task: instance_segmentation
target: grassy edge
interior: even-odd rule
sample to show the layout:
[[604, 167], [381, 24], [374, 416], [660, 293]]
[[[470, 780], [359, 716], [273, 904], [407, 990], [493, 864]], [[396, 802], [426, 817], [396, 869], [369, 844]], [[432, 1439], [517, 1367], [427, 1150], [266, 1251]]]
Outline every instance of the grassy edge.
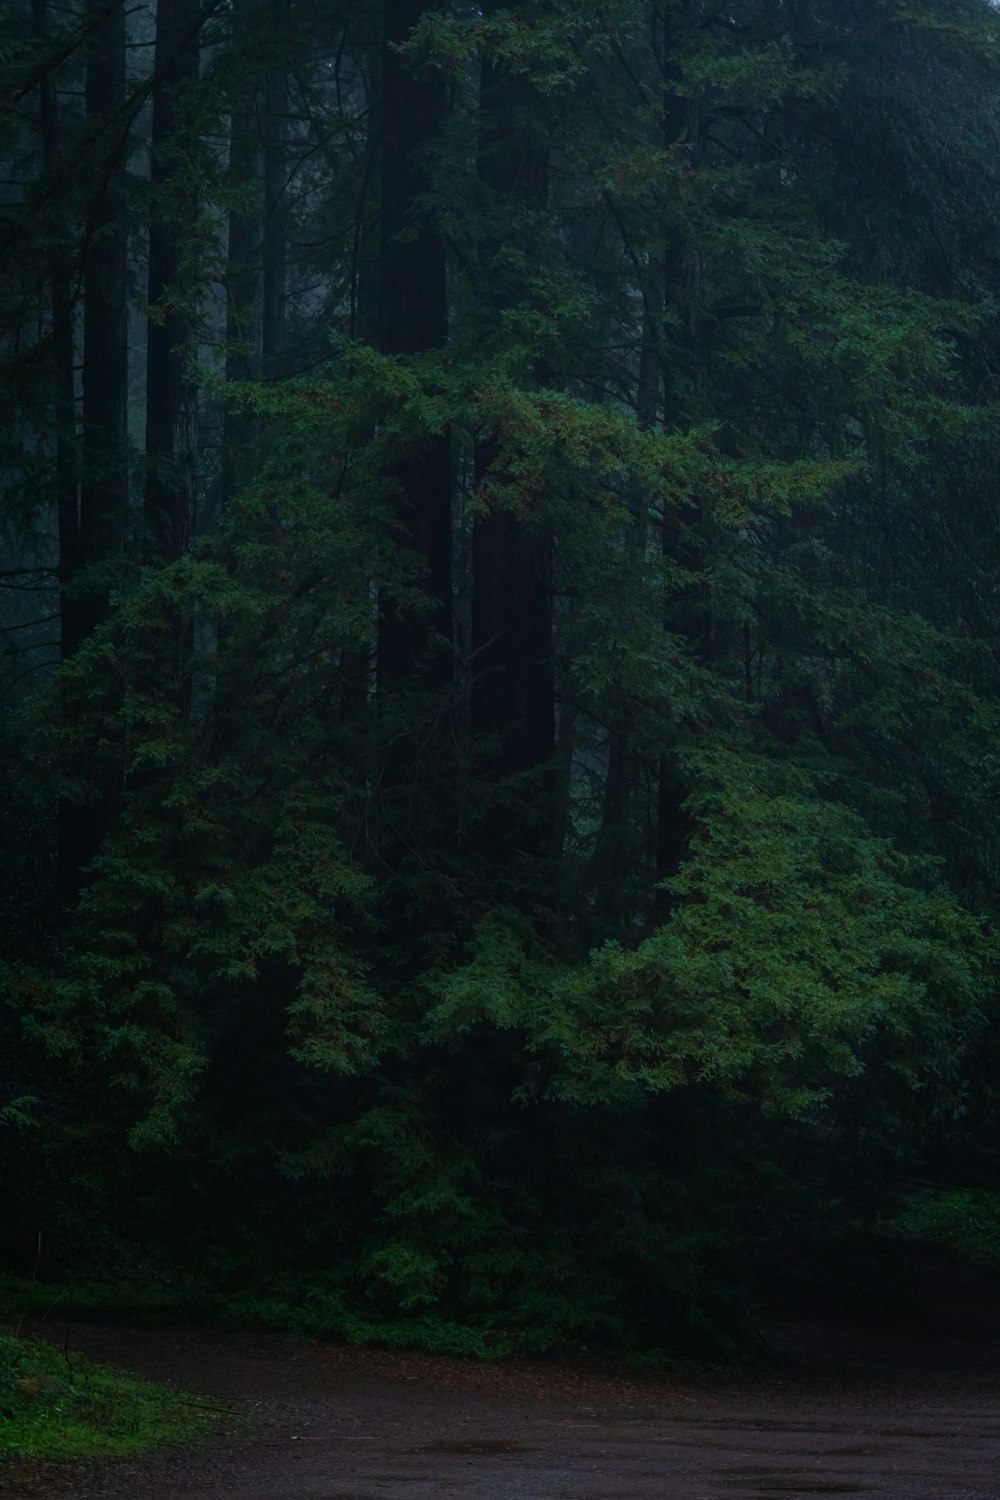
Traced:
[[145, 1380], [117, 1367], [95, 1363], [74, 1352], [64, 1352], [43, 1341], [17, 1336], [23, 1318], [48, 1315], [57, 1307], [63, 1313], [109, 1310], [153, 1311], [170, 1307], [177, 1298], [174, 1288], [150, 1287], [150, 1283], [98, 1282], [57, 1285], [0, 1272], [0, 1326], [0, 1341], [0, 1463], [30, 1459], [78, 1459], [133, 1455], [206, 1436], [223, 1412], [176, 1388]]
[[0, 1329], [0, 1463], [30, 1459], [76, 1459], [125, 1456], [203, 1437], [221, 1414], [183, 1392], [139, 1378], [122, 1369], [92, 1362], [75, 1353], [65, 1353], [43, 1342], [21, 1339], [12, 1332]]

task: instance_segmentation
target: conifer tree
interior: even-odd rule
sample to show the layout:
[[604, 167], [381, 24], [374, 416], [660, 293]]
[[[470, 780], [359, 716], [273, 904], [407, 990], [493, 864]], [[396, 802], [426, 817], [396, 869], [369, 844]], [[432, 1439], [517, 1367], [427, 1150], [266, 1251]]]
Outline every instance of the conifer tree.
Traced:
[[[18, 1085], [61, 1105], [74, 1164], [60, 1187], [84, 1219], [145, 1228], [232, 1289], [267, 1284], [255, 1311], [349, 1334], [467, 1348], [540, 1347], [568, 1335], [669, 1340], [734, 1317], [734, 1262], [754, 1271], [783, 1236], [887, 1211], [898, 1164], [947, 1160], [960, 1110], [981, 1149], [993, 1101], [986, 1078], [962, 1083], [994, 1003], [996, 807], [994, 391], [997, 110], [992, 7], [737, 3], [724, 14], [691, 0], [497, 6], [237, 4], [218, 13], [160, 0], [155, 62], [123, 86], [119, 19], [90, 7], [57, 26], [37, 0], [34, 51], [14, 68], [42, 131], [25, 197], [53, 230], [43, 257], [20, 209], [10, 217], [26, 248], [3, 271], [5, 384], [30, 363], [39, 376], [23, 416], [38, 458], [38, 529], [59, 520], [66, 615], [59, 712], [39, 694], [30, 727], [9, 717], [22, 808], [56, 805], [28, 763], [73, 771], [107, 799], [91, 877], [47, 950], [5, 967]], [[118, 195], [150, 212], [146, 428], [146, 567], [108, 584], [128, 463], [122, 423], [125, 222]], [[153, 95], [150, 189], [124, 175], [126, 140]], [[194, 526], [194, 497], [211, 483], [222, 500], [215, 528]], [[52, 80], [87, 79], [86, 120]], [[842, 1169], [849, 1148], [862, 1163], [863, 1193]], [[27, 117], [12, 125], [4, 150], [17, 158]], [[81, 423], [72, 368], [83, 350]]]
[[[444, 128], [448, 94], [443, 74], [434, 68], [423, 71], [406, 49], [428, 8], [419, 0], [388, 0], [384, 8], [381, 65], [381, 173], [379, 293], [381, 351], [389, 355], [418, 356], [440, 349], [447, 340], [448, 319], [445, 252], [441, 229], [428, 214], [433, 154]], [[393, 465], [393, 479], [398, 491], [398, 519], [404, 544], [410, 542], [430, 606], [429, 612], [405, 607], [388, 584], [381, 591], [377, 668], [382, 686], [404, 683], [429, 670], [433, 681], [447, 681], [451, 674], [452, 598], [451, 465], [448, 432], [422, 433]]]
[[156, 565], [183, 557], [195, 525], [198, 390], [188, 369], [194, 352], [191, 291], [182, 274], [185, 239], [200, 208], [191, 183], [191, 164], [184, 153], [185, 107], [199, 72], [200, 9], [195, 0], [158, 0], [151, 129], [151, 168], [152, 212], [150, 220], [148, 294], [151, 315], [148, 324], [146, 414], [145, 558]]
[[[111, 589], [119, 582], [128, 524], [129, 482], [128, 403], [128, 212], [126, 184], [129, 138], [125, 72], [126, 28], [124, 7], [93, 0], [86, 11], [86, 129], [96, 143], [88, 166], [96, 182], [85, 203], [81, 250], [83, 289], [81, 407], [76, 538], [66, 547], [60, 537], [60, 557], [78, 560], [78, 576], [67, 579], [63, 593], [73, 617], [64, 630], [63, 657], [69, 659], [108, 616]], [[70, 907], [78, 894], [81, 878], [98, 850], [107, 820], [107, 808], [87, 794], [88, 801], [75, 794], [60, 801], [58, 839], [58, 886], [63, 902]]]
[[[503, 802], [486, 820], [482, 850], [489, 861], [502, 863], [514, 852], [544, 857], [551, 853], [554, 828], [551, 763], [555, 747], [555, 721], [552, 631], [552, 535], [550, 522], [511, 501], [504, 492], [505, 455], [494, 437], [482, 435], [475, 448], [475, 481], [485, 501], [472, 533], [471, 729], [485, 742], [484, 771], [489, 779], [517, 778], [544, 769], [527, 783], [528, 793]], [[543, 224], [548, 202], [549, 150], [539, 96], [529, 75], [513, 61], [486, 53], [481, 64], [478, 168], [488, 226], [479, 243], [479, 297], [502, 328], [505, 315], [514, 312], [523, 326], [542, 313], [532, 281], [531, 257], [544, 242]], [[527, 369], [518, 373], [544, 386], [546, 377], [544, 352], [531, 348], [518, 352]], [[527, 818], [515, 811], [518, 802], [529, 807]]]

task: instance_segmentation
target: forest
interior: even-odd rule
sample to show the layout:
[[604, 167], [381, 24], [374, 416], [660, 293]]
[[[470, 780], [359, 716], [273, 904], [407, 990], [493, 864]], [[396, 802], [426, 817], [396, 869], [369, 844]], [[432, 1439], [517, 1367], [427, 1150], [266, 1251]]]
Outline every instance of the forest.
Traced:
[[1000, 1267], [997, 1129], [1000, 739], [1000, 10], [981, 0], [4, 0], [0, 34], [0, 1269], [40, 1278], [159, 1289], [165, 1303], [342, 1338], [483, 1355], [539, 1353], [572, 1339], [640, 1351], [734, 1351], [775, 1287], [836, 1285], [847, 1298], [889, 1286], [916, 1242]]

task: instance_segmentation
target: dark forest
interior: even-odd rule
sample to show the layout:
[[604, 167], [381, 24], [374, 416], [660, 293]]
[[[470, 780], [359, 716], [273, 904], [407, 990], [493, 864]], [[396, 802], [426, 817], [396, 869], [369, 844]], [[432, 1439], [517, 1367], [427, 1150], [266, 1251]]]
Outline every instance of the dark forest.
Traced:
[[849, 1299], [886, 1295], [914, 1243], [1000, 1268], [996, 1108], [1000, 799], [1000, 15], [987, 0], [452, 0], [65, 0], [7, 0], [0, 36], [0, 1269], [53, 1282], [153, 1288], [167, 1305], [344, 1339], [488, 1356], [537, 1354], [574, 1340], [634, 1351], [738, 1353], [777, 1287], [822, 1285]]

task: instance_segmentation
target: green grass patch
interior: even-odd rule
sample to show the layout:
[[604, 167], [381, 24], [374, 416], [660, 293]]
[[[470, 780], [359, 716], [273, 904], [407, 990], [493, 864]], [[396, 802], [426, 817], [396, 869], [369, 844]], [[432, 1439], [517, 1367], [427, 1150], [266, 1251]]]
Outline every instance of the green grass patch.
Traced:
[[147, 1382], [119, 1369], [91, 1363], [75, 1353], [65, 1353], [44, 1343], [27, 1341], [0, 1330], [0, 1460], [31, 1458], [62, 1459], [128, 1455], [202, 1436], [209, 1430], [217, 1414], [194, 1398], [173, 1389]]

